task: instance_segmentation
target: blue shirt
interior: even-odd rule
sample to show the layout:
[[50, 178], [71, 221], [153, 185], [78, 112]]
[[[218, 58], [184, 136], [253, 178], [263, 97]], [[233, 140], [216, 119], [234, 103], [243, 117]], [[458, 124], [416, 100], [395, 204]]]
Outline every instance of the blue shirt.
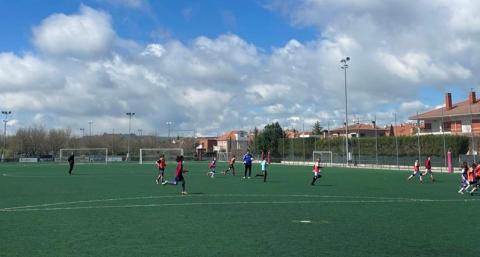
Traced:
[[253, 164], [252, 163], [253, 157], [251, 154], [248, 153], [244, 155], [243, 160], [244, 164], [249, 165]]

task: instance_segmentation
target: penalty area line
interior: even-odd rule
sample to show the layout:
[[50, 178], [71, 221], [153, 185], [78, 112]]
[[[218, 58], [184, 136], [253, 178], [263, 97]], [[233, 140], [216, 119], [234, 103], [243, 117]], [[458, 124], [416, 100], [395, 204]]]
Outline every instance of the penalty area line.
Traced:
[[71, 210], [101, 209], [122, 208], [139, 208], [158, 207], [181, 206], [201, 206], [208, 205], [212, 206], [217, 205], [264, 205], [269, 204], [273, 205], [290, 204], [332, 204], [339, 203], [341, 204], [346, 203], [350, 204], [388, 203], [413, 203], [436, 202], [470, 202], [477, 201], [477, 199], [464, 200], [458, 199], [457, 200], [451, 199], [442, 200], [424, 199], [419, 200], [337, 200], [303, 201], [249, 201], [227, 202], [203, 202], [181, 203], [170, 203], [148, 204], [138, 204], [116, 205], [92, 206], [61, 207], [47, 208], [34, 208], [0, 209], [0, 212], [15, 212], [38, 211], [48, 211]]
[[[341, 198], [362, 199], [385, 200], [414, 200], [416, 199], [404, 198], [394, 198], [382, 197], [360, 196], [347, 196], [325, 195], [300, 195], [292, 194], [294, 195], [282, 194], [278, 195], [260, 194], [213, 194], [195, 195], [193, 194], [188, 196], [193, 198], [204, 197], [287, 197], [310, 198]], [[0, 209], [1, 210], [10, 210], [28, 208], [48, 207], [50, 206], [65, 205], [87, 203], [106, 202], [121, 201], [136, 200], [151, 199], [174, 198], [183, 197], [178, 195], [162, 195], [160, 196], [142, 196], [134, 197], [114, 198], [100, 199], [84, 200], [65, 202], [47, 203], [31, 205], [19, 206], [11, 207], [7, 207]]]

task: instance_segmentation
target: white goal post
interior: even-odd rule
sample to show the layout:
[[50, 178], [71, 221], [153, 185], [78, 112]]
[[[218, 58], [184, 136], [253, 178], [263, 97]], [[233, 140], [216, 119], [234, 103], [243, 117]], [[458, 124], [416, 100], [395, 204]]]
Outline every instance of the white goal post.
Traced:
[[67, 160], [71, 153], [73, 153], [75, 157], [75, 162], [86, 163], [94, 163], [103, 162], [107, 165], [108, 157], [108, 148], [66, 148], [64, 149], [60, 149], [58, 162], [59, 161], [67, 161]]
[[222, 162], [228, 162], [230, 157], [233, 155], [229, 152], [217, 152], [217, 157], [216, 155], [217, 161]]
[[139, 164], [149, 163], [153, 163], [159, 159], [160, 155], [164, 155], [166, 160], [171, 161], [175, 161], [176, 156], [180, 155], [184, 155], [184, 151], [183, 148], [141, 148], [139, 154]]
[[331, 167], [333, 162], [333, 155], [332, 151], [313, 151], [313, 155], [312, 153], [313, 158], [313, 162], [316, 162], [316, 160], [320, 159], [320, 164], [321, 162], [322, 166], [327, 166]]

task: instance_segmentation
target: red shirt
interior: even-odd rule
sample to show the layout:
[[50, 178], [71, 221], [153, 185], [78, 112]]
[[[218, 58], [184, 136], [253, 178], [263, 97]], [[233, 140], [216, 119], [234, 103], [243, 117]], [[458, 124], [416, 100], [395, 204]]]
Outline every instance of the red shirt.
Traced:
[[159, 169], [163, 169], [161, 170], [165, 169], [166, 165], [166, 163], [164, 159], [159, 159], [157, 162], [157, 167], [158, 165]]
[[182, 161], [178, 161], [180, 162], [177, 162], [176, 171], [176, 176], [181, 176], [183, 171], [183, 165]]
[[474, 171], [474, 172], [478, 178], [479, 176], [480, 178], [480, 166], [477, 166]]
[[472, 182], [475, 181], [475, 176], [476, 178], [475, 173], [475, 172], [471, 167], [468, 171], [468, 181]]
[[426, 161], [425, 159], [425, 168], [427, 169], [431, 169], [431, 161], [427, 159]]
[[234, 156], [230, 161], [230, 163], [228, 164], [233, 165], [235, 163], [236, 159]]
[[419, 168], [420, 166], [418, 162], [415, 162], [414, 166], [413, 167], [414, 171], [417, 172], [419, 171]]
[[320, 167], [318, 162], [316, 162], [313, 167], [312, 173], [313, 172], [319, 172], [320, 171]]

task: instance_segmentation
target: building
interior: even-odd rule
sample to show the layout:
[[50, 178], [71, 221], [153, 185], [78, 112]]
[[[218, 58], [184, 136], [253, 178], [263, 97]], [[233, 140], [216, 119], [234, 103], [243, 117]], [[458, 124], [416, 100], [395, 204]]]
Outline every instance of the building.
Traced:
[[249, 141], [249, 133], [245, 131], [230, 131], [217, 138], [217, 145], [218, 146], [214, 147], [214, 151], [219, 152], [234, 152], [241, 151], [239, 152], [245, 151], [248, 149]]
[[408, 119], [420, 121], [422, 124], [420, 132], [420, 135], [425, 134], [469, 134], [472, 132], [476, 134], [480, 133], [480, 101], [477, 100], [475, 92], [470, 92], [468, 99], [458, 103], [452, 104], [452, 97], [451, 93], [446, 93], [445, 98], [444, 107], [438, 108], [412, 116]]
[[206, 137], [202, 138], [198, 138], [196, 144], [196, 151], [199, 156], [201, 155], [205, 155], [206, 153], [210, 153], [214, 152], [214, 149], [217, 145], [217, 138], [215, 137]]
[[391, 136], [411, 136], [416, 134], [417, 128], [416, 124], [412, 123], [405, 123], [399, 125], [393, 126], [393, 135]]
[[[349, 138], [354, 137], [374, 137], [375, 135], [380, 136], [386, 136], [390, 129], [380, 128], [377, 126], [374, 127], [373, 124], [367, 124], [357, 123], [348, 126], [348, 136]], [[342, 128], [337, 128], [330, 131], [331, 136], [340, 136], [344, 137], [345, 135], [345, 127], [340, 127]]]
[[290, 138], [288, 139], [295, 138], [313, 138], [317, 137], [318, 138], [323, 137], [323, 135], [315, 135], [310, 131], [305, 131], [289, 130], [288, 129], [284, 131], [286, 138]]

